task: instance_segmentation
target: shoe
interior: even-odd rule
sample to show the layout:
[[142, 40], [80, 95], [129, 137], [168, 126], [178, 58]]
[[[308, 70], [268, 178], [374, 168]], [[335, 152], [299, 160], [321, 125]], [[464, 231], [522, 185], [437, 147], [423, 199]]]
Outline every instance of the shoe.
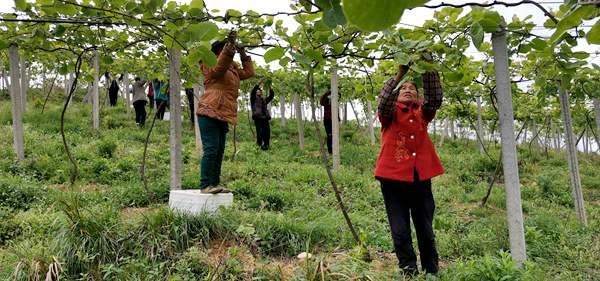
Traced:
[[261, 148], [261, 150], [265, 151], [269, 149], [270, 148], [266, 145], [262, 145]]
[[223, 188], [219, 186], [210, 186], [203, 189], [201, 189], [201, 193], [206, 194], [217, 194], [222, 192], [223, 190]]
[[232, 193], [232, 191], [228, 189], [221, 185], [217, 185], [216, 188], [220, 188], [222, 190], [218, 193]]

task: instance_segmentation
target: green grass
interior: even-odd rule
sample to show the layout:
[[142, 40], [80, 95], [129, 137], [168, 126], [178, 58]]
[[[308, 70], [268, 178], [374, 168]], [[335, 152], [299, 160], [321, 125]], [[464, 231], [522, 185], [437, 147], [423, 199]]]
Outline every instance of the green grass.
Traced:
[[[59, 132], [61, 103], [51, 100], [43, 115], [36, 93], [32, 93], [25, 121], [26, 160], [20, 165], [15, 164], [12, 148], [12, 132], [9, 100], [0, 100], [0, 280], [32, 280], [45, 277], [48, 266], [59, 263], [63, 280], [256, 280], [387, 280], [399, 277], [378, 183], [372, 176], [379, 146], [369, 144], [365, 132], [352, 123], [342, 127], [342, 167], [336, 177], [351, 216], [374, 259], [371, 263], [361, 261], [339, 210], [320, 160], [313, 124], [306, 124], [306, 150], [298, 149], [295, 122], [288, 122], [288, 128], [283, 131], [278, 120], [272, 120], [272, 149], [265, 153], [255, 146], [245, 113], [239, 114], [237, 154], [233, 160], [232, 129], [229, 134], [221, 181], [236, 192], [234, 206], [215, 216], [185, 217], [173, 213], [167, 208], [169, 168], [168, 122], [158, 121], [150, 140], [146, 170], [151, 196], [142, 188], [139, 173], [146, 130], [137, 128], [123, 107], [102, 109], [101, 131], [91, 131], [91, 106], [76, 103], [68, 109], [66, 124], [67, 139], [78, 163], [79, 177], [74, 187], [68, 184], [71, 167], [64, 152]], [[419, 276], [417, 280], [600, 280], [600, 174], [597, 169], [600, 159], [597, 155], [580, 155], [581, 174], [590, 226], [582, 227], [576, 222], [564, 155], [551, 152], [547, 157], [539, 151], [518, 148], [528, 259], [524, 269], [517, 269], [510, 258], [502, 180], [495, 185], [486, 208], [479, 205], [487, 190], [487, 180], [495, 170], [495, 161], [479, 154], [476, 144], [463, 140], [447, 140], [438, 151], [447, 173], [433, 181], [436, 210], [434, 224], [443, 269], [438, 277]], [[194, 135], [186, 118], [183, 141], [183, 184], [186, 189], [198, 186], [199, 163], [194, 151]], [[315, 254], [314, 258], [301, 262], [294, 257], [303, 250]], [[494, 159], [500, 154], [493, 144], [488, 147]]]

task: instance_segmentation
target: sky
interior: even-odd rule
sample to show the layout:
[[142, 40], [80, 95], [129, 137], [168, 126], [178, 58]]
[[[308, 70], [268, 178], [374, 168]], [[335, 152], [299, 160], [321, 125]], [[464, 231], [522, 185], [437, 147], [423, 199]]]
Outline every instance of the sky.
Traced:
[[[248, 10], [253, 10], [260, 13], [271, 13], [285, 11], [291, 11], [289, 5], [293, 2], [289, 0], [205, 0], [206, 6], [210, 9], [220, 9], [219, 14], [224, 14], [226, 10], [232, 8], [244, 12]], [[532, 5], [523, 5], [525, 6], [513, 7], [494, 6], [493, 9], [497, 11], [509, 21], [515, 15], [522, 19], [528, 15], [533, 15], [532, 20], [536, 25], [532, 33], [544, 36], [549, 36], [552, 32], [544, 28], [543, 24], [547, 19], [541, 11]], [[433, 18], [434, 9], [425, 8], [418, 8], [404, 12], [399, 24], [421, 25], [427, 20]], [[584, 39], [579, 39], [579, 45], [573, 50], [578, 51], [584, 51], [592, 53], [600, 53], [600, 46], [595, 45], [589, 46]], [[548, 10], [557, 10], [562, 1], [556, 0], [542, 0], [538, 1]], [[0, 3], [0, 12], [10, 12], [14, 10], [14, 1], [8, 0], [2, 0]], [[285, 26], [289, 28], [290, 32], [296, 29], [298, 25], [290, 16], [280, 16], [279, 18], [283, 20]], [[467, 50], [467, 54], [479, 58], [483, 57], [473, 46]], [[600, 55], [596, 54], [591, 56], [587, 61], [600, 65]], [[442, 2], [457, 4], [463, 3], [465, 1], [450, 0], [446, 0]], [[255, 55], [254, 60], [259, 64], [265, 64], [261, 57]], [[432, 0], [427, 4], [438, 4], [443, 1], [437, 0]], [[190, 0], [176, 0], [180, 3], [189, 3]], [[271, 63], [272, 68], [278, 68], [277, 63]], [[508, 0], [505, 2], [518, 2], [518, 0]], [[472, 0], [483, 3], [487, 1], [481, 0]], [[592, 21], [583, 25], [593, 25]], [[258, 53], [264, 53], [264, 51], [255, 51]], [[486, 40], [490, 40], [488, 33]], [[589, 27], [582, 29], [588, 31]]]

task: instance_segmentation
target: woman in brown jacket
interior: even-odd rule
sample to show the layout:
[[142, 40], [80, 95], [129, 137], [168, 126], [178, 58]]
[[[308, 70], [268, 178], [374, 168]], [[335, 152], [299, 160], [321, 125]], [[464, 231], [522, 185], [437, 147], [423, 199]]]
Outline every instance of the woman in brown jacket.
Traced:
[[[205, 91], [199, 101], [196, 113], [200, 129], [203, 146], [203, 157], [201, 161], [200, 189], [205, 193], [213, 193], [230, 192], [220, 184], [221, 163], [223, 159], [228, 123], [233, 125], [237, 124], [237, 101], [240, 85], [240, 81], [254, 76], [254, 71], [251, 59], [240, 45], [236, 44], [236, 32], [231, 32], [226, 40], [216, 42], [212, 44], [212, 50], [218, 58], [216, 67], [209, 67], [204, 64], [200, 65], [204, 76]], [[232, 60], [237, 50], [243, 63], [241, 68]]]

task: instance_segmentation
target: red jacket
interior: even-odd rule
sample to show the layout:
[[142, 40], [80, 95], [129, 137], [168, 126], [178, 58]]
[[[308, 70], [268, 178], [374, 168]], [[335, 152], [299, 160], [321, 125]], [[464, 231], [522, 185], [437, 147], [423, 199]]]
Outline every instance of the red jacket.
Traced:
[[402, 103], [396, 103], [393, 118], [388, 126], [382, 126], [382, 147], [377, 161], [377, 165], [375, 171], [375, 177], [379, 179], [384, 179], [410, 182], [414, 181], [414, 171], [416, 170], [421, 181], [433, 178], [444, 173], [444, 170], [437, 155], [433, 144], [428, 136], [427, 127], [429, 122], [433, 119], [433, 115], [426, 116], [423, 112], [421, 104], [415, 104], [408, 106]]

